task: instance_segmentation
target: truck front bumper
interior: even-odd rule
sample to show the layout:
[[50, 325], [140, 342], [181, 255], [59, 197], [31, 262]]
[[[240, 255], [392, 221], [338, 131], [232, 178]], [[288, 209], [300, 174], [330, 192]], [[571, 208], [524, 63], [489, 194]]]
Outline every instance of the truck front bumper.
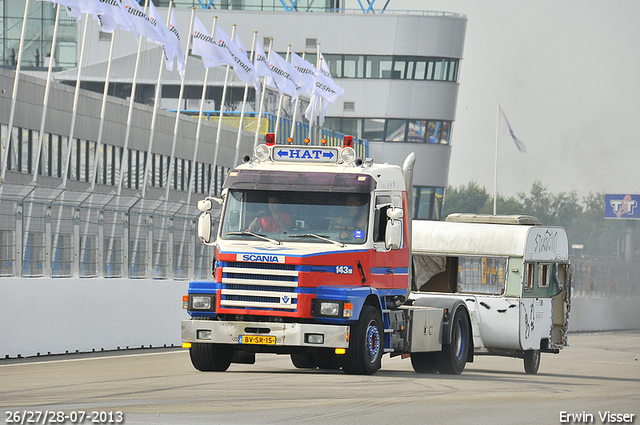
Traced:
[[[323, 348], [348, 348], [349, 342], [349, 326], [299, 323], [245, 322], [238, 322], [210, 320], [192, 320], [182, 320], [182, 342], [201, 343], [236, 344], [241, 344], [245, 336], [274, 337], [269, 339], [269, 344], [276, 346], [301, 346]], [[319, 343], [319, 335], [322, 335], [322, 343]]]

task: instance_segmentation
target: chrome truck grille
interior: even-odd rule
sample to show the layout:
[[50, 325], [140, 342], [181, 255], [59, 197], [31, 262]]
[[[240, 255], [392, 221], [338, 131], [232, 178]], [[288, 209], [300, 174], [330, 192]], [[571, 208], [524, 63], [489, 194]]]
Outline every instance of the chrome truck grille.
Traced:
[[222, 284], [220, 304], [222, 308], [281, 311], [288, 311], [293, 312], [297, 311], [298, 289], [298, 272], [295, 265], [267, 263], [225, 262], [222, 266]]

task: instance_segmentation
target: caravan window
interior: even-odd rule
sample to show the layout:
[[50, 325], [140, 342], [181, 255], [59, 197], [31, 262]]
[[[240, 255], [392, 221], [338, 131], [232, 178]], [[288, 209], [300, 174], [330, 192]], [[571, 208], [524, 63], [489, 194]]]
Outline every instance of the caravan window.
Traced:
[[507, 258], [483, 257], [459, 257], [458, 272], [458, 288], [459, 292], [479, 293], [497, 295], [501, 295], [504, 291], [506, 280]]
[[525, 288], [524, 286], [525, 291], [532, 291], [534, 287], [533, 285], [534, 279], [534, 272], [535, 268], [533, 263], [527, 263], [526, 265], [525, 282]]
[[539, 270], [538, 277], [539, 275], [538, 283], [538, 287], [543, 288], [547, 288], [549, 284], [549, 265], [547, 264], [539, 264]]

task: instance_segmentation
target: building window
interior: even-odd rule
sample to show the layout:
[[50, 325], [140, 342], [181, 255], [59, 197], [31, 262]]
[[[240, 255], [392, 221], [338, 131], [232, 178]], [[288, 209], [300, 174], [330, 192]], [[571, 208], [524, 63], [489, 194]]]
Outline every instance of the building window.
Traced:
[[341, 76], [344, 78], [364, 78], [364, 57], [359, 55], [344, 55], [343, 64], [343, 72]]
[[408, 142], [416, 143], [449, 144], [451, 135], [451, 121], [390, 119], [376, 118], [351, 118], [329, 117], [325, 119], [324, 127], [341, 133], [370, 141]]
[[[323, 56], [334, 78], [357, 78], [380, 79], [425, 80], [457, 82], [458, 77], [459, 59], [413, 56], [358, 55], [327, 54]], [[306, 60], [315, 64], [315, 54], [307, 54]]]
[[385, 141], [398, 141], [402, 142], [406, 140], [407, 120], [389, 119], [386, 122], [387, 124]]
[[438, 187], [418, 186], [414, 186], [413, 191], [414, 198], [413, 217], [414, 219], [425, 220], [440, 220], [442, 216], [444, 195], [444, 188]]

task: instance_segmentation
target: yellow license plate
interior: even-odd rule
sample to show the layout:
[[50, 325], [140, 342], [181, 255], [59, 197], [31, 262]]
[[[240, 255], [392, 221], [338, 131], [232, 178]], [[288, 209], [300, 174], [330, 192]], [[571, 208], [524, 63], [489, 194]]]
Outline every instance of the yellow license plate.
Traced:
[[276, 336], [263, 336], [243, 335], [239, 335], [239, 344], [247, 344], [270, 345], [275, 345], [276, 341]]

